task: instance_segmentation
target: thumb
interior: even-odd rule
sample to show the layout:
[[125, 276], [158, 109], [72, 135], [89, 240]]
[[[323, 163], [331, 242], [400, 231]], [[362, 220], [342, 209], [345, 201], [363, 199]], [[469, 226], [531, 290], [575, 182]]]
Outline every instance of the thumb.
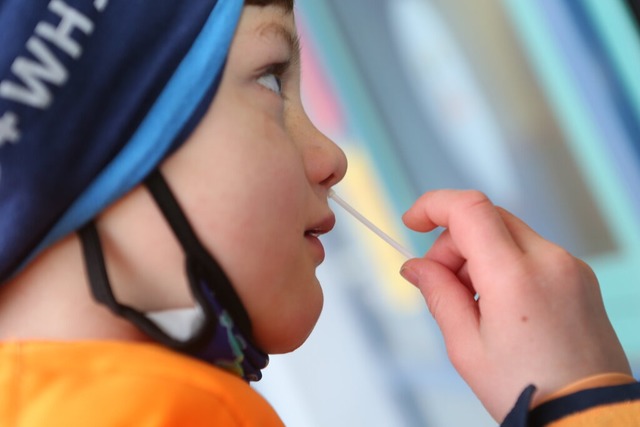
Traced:
[[466, 346], [478, 340], [479, 314], [478, 306], [470, 290], [452, 271], [436, 261], [425, 259], [411, 259], [403, 265], [400, 274], [419, 289], [425, 300], [429, 310], [440, 328], [450, 353], [454, 351], [456, 346], [466, 342]]

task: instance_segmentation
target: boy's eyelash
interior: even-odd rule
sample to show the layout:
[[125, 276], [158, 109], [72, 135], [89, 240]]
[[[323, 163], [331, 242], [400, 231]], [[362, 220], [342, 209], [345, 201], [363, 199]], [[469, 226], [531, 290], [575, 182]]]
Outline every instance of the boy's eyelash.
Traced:
[[278, 89], [272, 89], [266, 88], [273, 91], [277, 93], [281, 98], [286, 98], [284, 91], [286, 77], [291, 67], [291, 61], [282, 61], [284, 62], [274, 63], [266, 67], [260, 74], [259, 80], [260, 79], [267, 75], [271, 75], [275, 77], [277, 81]]
[[271, 73], [281, 78], [286, 74], [290, 67], [290, 61], [284, 61], [286, 62], [275, 63], [269, 66], [265, 71], [265, 73]]

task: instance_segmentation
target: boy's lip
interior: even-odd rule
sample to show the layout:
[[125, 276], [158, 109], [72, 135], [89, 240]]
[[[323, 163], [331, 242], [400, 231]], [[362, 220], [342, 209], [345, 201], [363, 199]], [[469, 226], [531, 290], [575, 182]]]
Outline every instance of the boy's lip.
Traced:
[[325, 234], [331, 231], [334, 227], [336, 222], [335, 215], [332, 213], [319, 222], [313, 225], [305, 231], [305, 236], [312, 236], [317, 237], [321, 235]]
[[315, 260], [316, 266], [320, 265], [324, 261], [325, 255], [325, 251], [321, 241], [320, 242], [319, 236], [327, 233], [332, 230], [335, 224], [335, 217], [332, 212], [331, 214], [305, 231], [304, 235], [306, 240], [310, 243]]

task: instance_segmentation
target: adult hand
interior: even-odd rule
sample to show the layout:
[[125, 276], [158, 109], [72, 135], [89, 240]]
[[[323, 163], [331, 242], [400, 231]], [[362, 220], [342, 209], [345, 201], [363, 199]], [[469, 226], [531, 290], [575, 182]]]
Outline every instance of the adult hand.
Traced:
[[[419, 288], [442, 332], [451, 362], [494, 418], [500, 422], [510, 410], [521, 391], [529, 384], [535, 384], [538, 389], [533, 401], [533, 406], [550, 393], [584, 377], [605, 372], [631, 373], [628, 361], [606, 314], [596, 277], [587, 265], [560, 247], [542, 238], [520, 220], [505, 210], [493, 205], [487, 197], [476, 191], [439, 190], [424, 194], [403, 216], [404, 223], [414, 231], [427, 232], [441, 226], [445, 229], [424, 257], [407, 261], [402, 270], [403, 276]], [[477, 292], [480, 300], [473, 299]]]

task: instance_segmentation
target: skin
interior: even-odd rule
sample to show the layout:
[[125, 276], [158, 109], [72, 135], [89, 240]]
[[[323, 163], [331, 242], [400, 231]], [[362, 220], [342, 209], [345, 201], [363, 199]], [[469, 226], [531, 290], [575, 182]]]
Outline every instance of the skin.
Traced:
[[[522, 390], [533, 383], [538, 389], [533, 401], [533, 407], [547, 395], [575, 381], [594, 374], [612, 372], [631, 373], [628, 361], [606, 314], [596, 277], [587, 265], [561, 248], [543, 239], [520, 220], [505, 210], [495, 206], [484, 194], [474, 191], [441, 190], [425, 193], [405, 214], [403, 219], [408, 228], [425, 233], [441, 226], [446, 229], [423, 258], [410, 260], [403, 266], [402, 275], [418, 287], [442, 332], [450, 359], [456, 368], [495, 419], [503, 420]], [[481, 296], [477, 302], [473, 299], [476, 292]]]
[[[206, 115], [186, 143], [160, 166], [162, 171], [203, 244], [219, 262], [229, 277], [249, 314], [256, 343], [267, 353], [287, 352], [297, 348], [308, 336], [318, 319], [323, 303], [322, 291], [316, 275], [316, 267], [324, 260], [324, 251], [317, 235], [330, 231], [335, 220], [327, 202], [328, 190], [343, 178], [346, 171], [346, 159], [343, 152], [311, 124], [301, 104], [299, 55], [293, 14], [278, 6], [245, 6], [218, 92]], [[45, 252], [0, 292], [0, 338], [107, 339], [146, 340], [136, 329], [93, 302], [88, 292], [78, 238], [72, 234]], [[145, 311], [185, 307], [192, 304], [184, 273], [184, 254], [146, 189], [139, 186], [103, 213], [97, 220], [110, 278], [118, 299]], [[27, 320], [21, 313], [33, 313]]]

